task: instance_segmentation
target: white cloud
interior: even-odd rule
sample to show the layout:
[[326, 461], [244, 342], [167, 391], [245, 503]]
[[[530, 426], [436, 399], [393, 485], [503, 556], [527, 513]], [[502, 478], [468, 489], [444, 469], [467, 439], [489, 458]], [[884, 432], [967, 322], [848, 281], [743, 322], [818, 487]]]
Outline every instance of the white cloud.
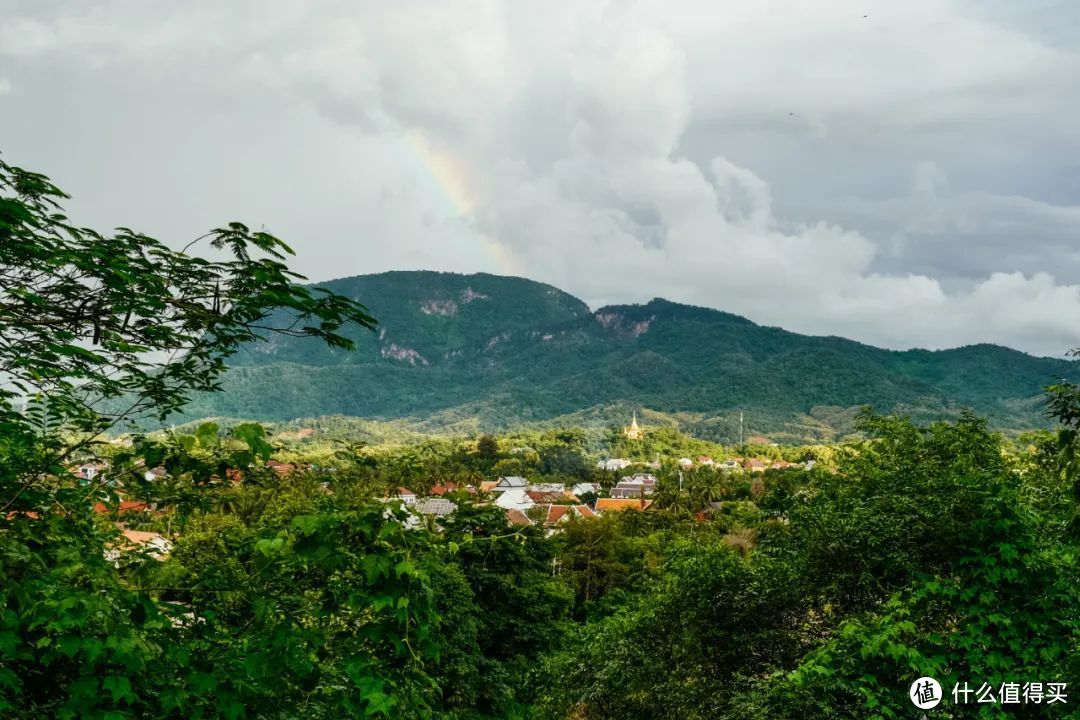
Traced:
[[[299, 246], [302, 270], [321, 278], [400, 267], [517, 272], [562, 286], [594, 303], [668, 298], [728, 309], [767, 323], [898, 347], [993, 341], [1056, 355], [1080, 340], [1080, 260], [1065, 250], [1080, 228], [1080, 208], [1047, 199], [1072, 171], [1063, 161], [1080, 143], [1070, 120], [1080, 108], [1080, 64], [1071, 46], [960, 1], [919, 0], [903, 3], [832, 2], [634, 3], [470, 0], [413, 3], [293, 2], [171, 4], [115, 0], [90, 4], [30, 4], [0, 27], [0, 57], [17, 63], [23, 116], [0, 113], [0, 129], [61, 167], [26, 157], [18, 160], [58, 176], [90, 222], [128, 223], [180, 237], [235, 215], [258, 218]], [[20, 73], [39, 73], [57, 82], [22, 83]], [[64, 113], [64, 91], [81, 112]]]

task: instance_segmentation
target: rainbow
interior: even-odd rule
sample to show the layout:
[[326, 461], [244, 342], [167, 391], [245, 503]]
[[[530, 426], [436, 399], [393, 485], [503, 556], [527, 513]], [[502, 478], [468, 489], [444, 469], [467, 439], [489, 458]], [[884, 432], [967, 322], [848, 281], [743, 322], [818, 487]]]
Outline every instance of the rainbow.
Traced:
[[[418, 175], [424, 180], [428, 193], [442, 209], [446, 217], [469, 219], [482, 203], [470, 179], [470, 175], [464, 162], [454, 155], [435, 146], [422, 130], [410, 129], [403, 133], [405, 146]], [[476, 241], [472, 244], [477, 256], [477, 271], [488, 271], [500, 274], [523, 275], [518, 261], [495, 239], [477, 230]]]

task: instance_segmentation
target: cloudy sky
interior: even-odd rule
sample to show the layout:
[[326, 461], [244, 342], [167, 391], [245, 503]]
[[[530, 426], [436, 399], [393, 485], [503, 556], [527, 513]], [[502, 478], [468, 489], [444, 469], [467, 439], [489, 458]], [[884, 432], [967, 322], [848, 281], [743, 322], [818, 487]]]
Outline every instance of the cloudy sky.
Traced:
[[233, 218], [268, 228], [296, 247], [298, 269], [316, 280], [393, 269], [423, 268], [523, 275], [555, 284], [595, 306], [661, 297], [734, 311], [762, 323], [900, 348], [998, 342], [1040, 354], [1058, 355], [1080, 343], [1080, 10], [1075, 0], [674, 0], [541, 2], [532, 0], [326, 1], [0, 0], [0, 150], [9, 162], [47, 173], [75, 197], [68, 206], [75, 220], [101, 229], [124, 224], [177, 243]]

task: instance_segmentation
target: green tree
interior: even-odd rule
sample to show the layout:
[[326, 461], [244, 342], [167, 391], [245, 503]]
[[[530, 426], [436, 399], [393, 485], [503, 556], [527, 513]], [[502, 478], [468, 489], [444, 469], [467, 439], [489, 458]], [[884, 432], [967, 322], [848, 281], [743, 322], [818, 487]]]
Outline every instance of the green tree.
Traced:
[[489, 434], [486, 434], [481, 436], [477, 442], [476, 456], [483, 462], [485, 468], [490, 468], [499, 459], [500, 455], [498, 443], [495, 437]]
[[558, 557], [563, 579], [574, 589], [579, 609], [585, 611], [605, 593], [626, 583], [630, 573], [630, 567], [621, 560], [619, 544], [622, 538], [619, 516], [615, 514], [608, 514], [594, 520], [570, 520], [556, 539], [561, 550]]
[[589, 478], [590, 470], [583, 455], [577, 450], [571, 447], [559, 444], [543, 449], [540, 453], [540, 471], [547, 475], [571, 477], [579, 479]]
[[[178, 582], [177, 588], [152, 588], [128, 578], [105, 554], [117, 541], [117, 529], [93, 516], [91, 504], [116, 499], [108, 482], [77, 483], [65, 466], [98, 442], [99, 433], [132, 418], [163, 418], [183, 408], [192, 393], [217, 390], [228, 359], [241, 346], [275, 333], [315, 338], [337, 348], [351, 348], [346, 326], [373, 327], [374, 321], [355, 300], [299, 284], [303, 279], [284, 265], [290, 249], [274, 236], [233, 223], [201, 238], [225, 259], [210, 260], [191, 253], [194, 244], [178, 251], [131, 229], [107, 236], [69, 223], [59, 204], [65, 196], [43, 176], [0, 162], [0, 519], [0, 712], [6, 717], [235, 717], [279, 714], [283, 707], [312, 709], [309, 716], [422, 715], [435, 690], [423, 664], [436, 653], [430, 636], [435, 620], [425, 533], [405, 533], [397, 516], [385, 517], [383, 507], [349, 511], [333, 507], [252, 530], [234, 522], [198, 526], [182, 540], [176, 558], [199, 557], [198, 564], [163, 575]], [[176, 446], [143, 443], [115, 459], [109, 471], [117, 483], [133, 480], [136, 459], [166, 465], [195, 484], [212, 482], [211, 468], [224, 455], [246, 472], [267, 452], [261, 428], [238, 426], [226, 442], [208, 425], [191, 436], [175, 438]], [[216, 554], [198, 553], [200, 542]]]
[[[577, 712], [590, 718], [918, 717], [905, 692], [912, 679], [931, 674], [947, 684], [958, 679], [995, 683], [1022, 678], [1072, 678], [1080, 669], [1080, 597], [1075, 547], [1063, 531], [1067, 514], [1052, 515], [1055, 503], [1029, 503], [1028, 482], [1006, 461], [1002, 439], [989, 431], [985, 422], [965, 412], [956, 422], [920, 427], [904, 419], [865, 416], [860, 426], [868, 439], [837, 458], [837, 473], [808, 473], [806, 486], [788, 495], [774, 518], [760, 519], [757, 512], [741, 515], [738, 524], [753, 526], [758, 538], [743, 558], [729, 542], [704, 533], [669, 556], [661, 580], [624, 610], [583, 628], [569, 645], [550, 657], [540, 707], [544, 717], [559, 718]], [[1053, 717], [1054, 707], [1026, 708], [1032, 716]]]
[[550, 543], [540, 534], [532, 530], [516, 533], [508, 532], [505, 514], [499, 508], [464, 505], [447, 522], [445, 532], [448, 541], [462, 543], [455, 560], [472, 589], [478, 612], [477, 644], [482, 654], [481, 671], [475, 678], [476, 710], [497, 717], [510, 717], [531, 697], [531, 675], [541, 655], [557, 648], [565, 631], [573, 598], [571, 590], [563, 583], [552, 577], [555, 558]]

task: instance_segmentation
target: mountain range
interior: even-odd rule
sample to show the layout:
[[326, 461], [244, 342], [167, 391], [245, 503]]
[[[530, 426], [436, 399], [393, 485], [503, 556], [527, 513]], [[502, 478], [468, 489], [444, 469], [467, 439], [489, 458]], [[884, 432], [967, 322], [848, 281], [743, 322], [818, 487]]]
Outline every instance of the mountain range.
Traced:
[[843, 338], [808, 336], [760, 325], [734, 314], [657, 299], [642, 305], [615, 305], [592, 310], [578, 298], [549, 285], [517, 277], [420, 271], [401, 271], [345, 278], [318, 284], [364, 303], [379, 321], [378, 331], [355, 330], [355, 351], [334, 350], [310, 340], [276, 336], [244, 348], [233, 360], [222, 393], [197, 397], [186, 416], [229, 416], [271, 421], [336, 414], [404, 421], [429, 429], [497, 429], [532, 424], [612, 424], [636, 412], [648, 422], [672, 424], [708, 438], [730, 443], [738, 438], [740, 412], [749, 431], [780, 441], [829, 440], [850, 431], [859, 408], [866, 405], [923, 420], [953, 417], [966, 407], [986, 417], [1001, 430], [1020, 430], [1044, 426], [1042, 387], [1061, 378], [1080, 381], [1080, 362], [1034, 356], [989, 343], [941, 351], [880, 349]]

